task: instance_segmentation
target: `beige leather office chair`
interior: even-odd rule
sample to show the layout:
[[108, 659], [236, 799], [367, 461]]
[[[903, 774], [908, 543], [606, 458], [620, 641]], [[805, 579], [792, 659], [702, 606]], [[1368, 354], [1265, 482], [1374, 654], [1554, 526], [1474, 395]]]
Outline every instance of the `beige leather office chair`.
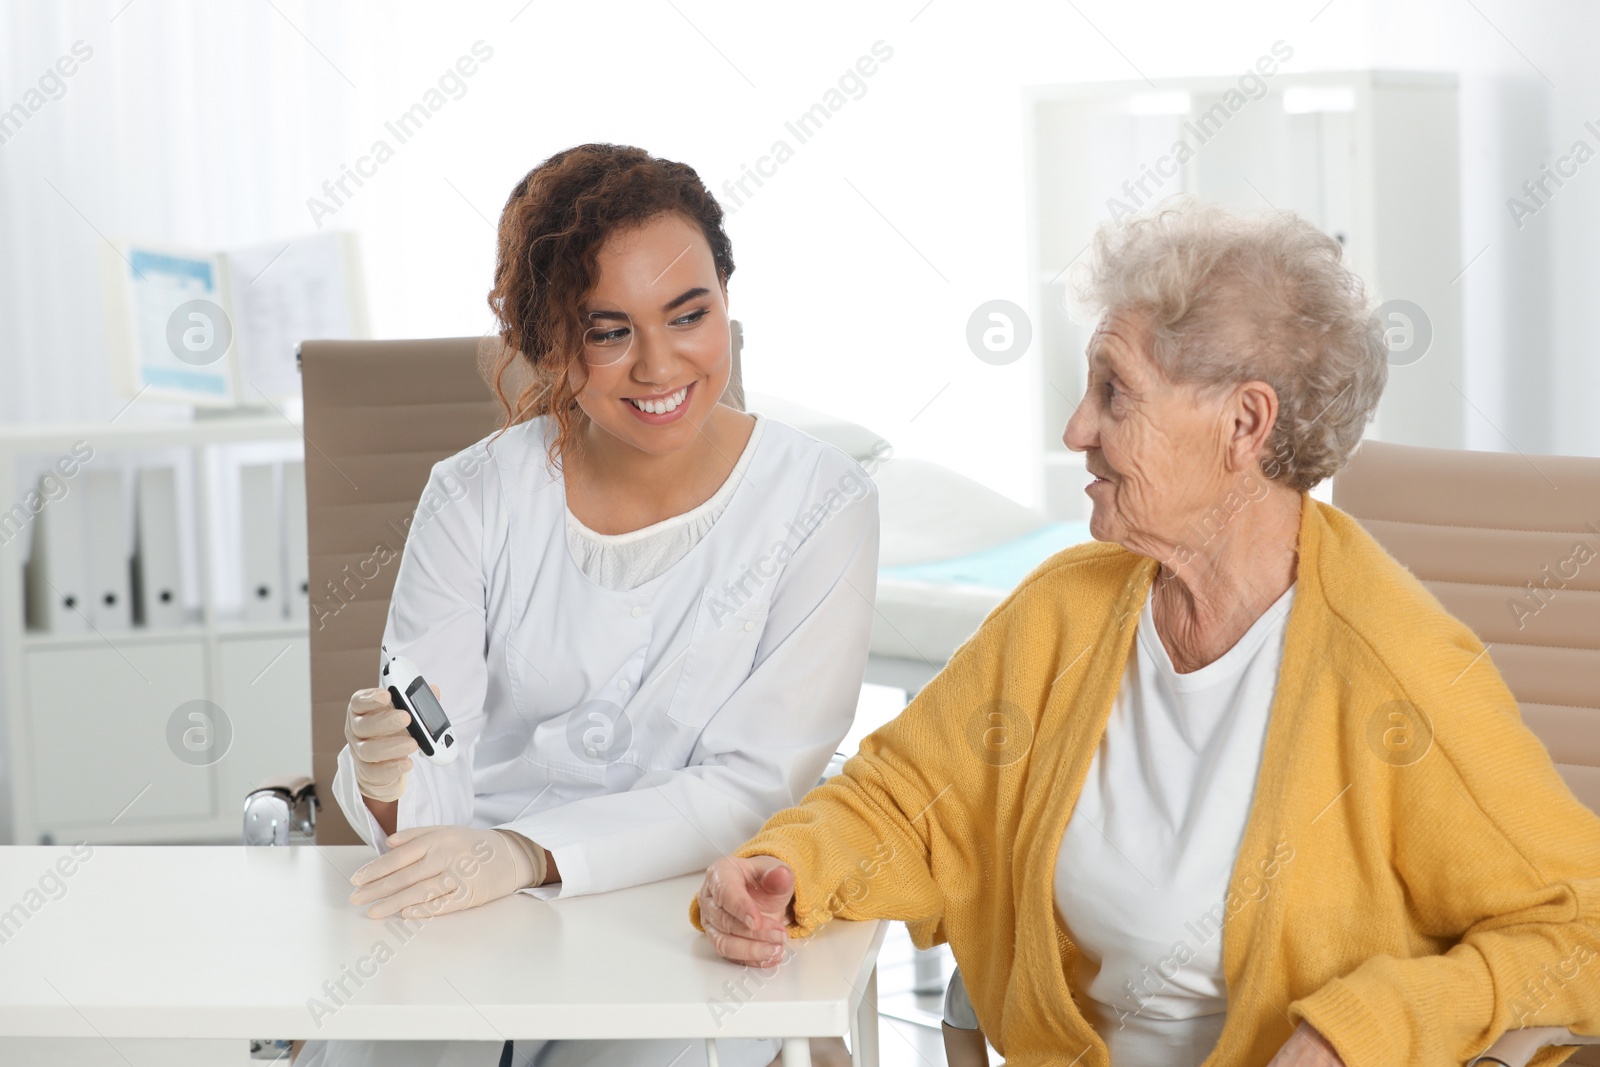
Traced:
[[[376, 684], [380, 644], [406, 531], [433, 464], [473, 444], [499, 427], [503, 411], [488, 382], [498, 340], [468, 337], [424, 340], [304, 341], [300, 348], [304, 421], [309, 570], [313, 776], [272, 779], [245, 799], [246, 844], [287, 844], [293, 836], [313, 836], [319, 844], [360, 844], [337, 804], [319, 804], [316, 782], [327, 792], [344, 742], [343, 724], [350, 693]], [[721, 402], [743, 410], [741, 324], [732, 322], [732, 376]], [[514, 400], [521, 374], [507, 373], [507, 392]]]
[[[375, 685], [378, 651], [408, 526], [433, 464], [473, 444], [500, 426], [502, 410], [480, 370], [486, 359], [481, 338], [395, 341], [306, 341], [301, 348], [310, 590], [313, 777], [327, 789], [345, 740], [342, 725], [351, 692]], [[356, 844], [360, 840], [335, 804], [323, 805], [315, 832], [319, 843]]]
[[[1418, 577], [1451, 613], [1469, 625], [1490, 649], [1490, 656], [1518, 701], [1524, 721], [1540, 736], [1574, 795], [1600, 812], [1600, 559], [1581, 566], [1564, 566], [1578, 541], [1600, 554], [1600, 459], [1433, 449], [1368, 441], [1333, 482], [1333, 503], [1360, 521], [1384, 548]], [[1600, 1045], [1600, 1037], [1579, 1036], [1559, 1026], [1510, 1030], [1475, 1061], [1521, 1067], [1534, 1058], [1544, 1067], [1569, 1050], [1543, 1049], [1555, 1045]], [[951, 1000], [965, 1001], [956, 978], [946, 1002], [945, 1044], [950, 1067], [987, 1065], [983, 1034], [968, 1021], [951, 1027]], [[1581, 1049], [1566, 1062], [1579, 1067], [1600, 1067], [1600, 1049]]]
[[[1576, 798], [1600, 812], [1600, 559], [1581, 566], [1569, 564], [1578, 541], [1600, 554], [1600, 459], [1436, 449], [1368, 441], [1333, 482], [1334, 505], [1357, 518], [1384, 548], [1418, 577], [1451, 613], [1473, 628], [1517, 700], [1525, 723], [1540, 737]], [[1600, 1037], [1579, 1037], [1560, 1027], [1509, 1032], [1484, 1055], [1520, 1067], [1544, 1045], [1600, 1044]], [[1583, 1049], [1566, 1062], [1584, 1067], [1600, 1067], [1600, 1049]], [[1540, 1054], [1540, 1067], [1556, 1060], [1553, 1050]]]

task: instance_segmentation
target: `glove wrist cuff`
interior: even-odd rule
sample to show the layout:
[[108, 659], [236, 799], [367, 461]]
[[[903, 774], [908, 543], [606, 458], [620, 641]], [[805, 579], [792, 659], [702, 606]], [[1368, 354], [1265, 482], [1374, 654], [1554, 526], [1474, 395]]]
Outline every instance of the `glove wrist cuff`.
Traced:
[[510, 841], [515, 848], [514, 855], [522, 857], [517, 866], [517, 889], [527, 888], [543, 884], [547, 875], [547, 863], [544, 849], [517, 832], [504, 829], [499, 829], [495, 831]]

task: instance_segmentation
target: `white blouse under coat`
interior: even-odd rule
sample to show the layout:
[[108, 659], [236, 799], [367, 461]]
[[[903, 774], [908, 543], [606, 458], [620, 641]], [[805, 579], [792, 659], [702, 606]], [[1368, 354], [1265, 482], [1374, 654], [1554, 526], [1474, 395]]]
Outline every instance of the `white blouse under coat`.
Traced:
[[612, 590], [629, 590], [653, 578], [678, 561], [710, 531], [747, 472], [749, 463], [757, 448], [767, 420], [756, 415], [756, 424], [730, 475], [712, 497], [691, 510], [634, 531], [618, 534], [602, 534], [589, 529], [568, 509], [566, 513], [568, 546], [579, 569], [596, 583]]

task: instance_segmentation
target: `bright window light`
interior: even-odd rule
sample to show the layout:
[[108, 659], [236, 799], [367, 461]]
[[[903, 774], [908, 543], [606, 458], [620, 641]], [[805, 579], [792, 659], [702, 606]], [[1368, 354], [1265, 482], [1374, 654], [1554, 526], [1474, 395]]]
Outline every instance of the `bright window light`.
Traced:
[[1354, 110], [1355, 96], [1354, 88], [1350, 86], [1291, 86], [1283, 89], [1282, 102], [1285, 113], [1298, 114], [1325, 112], [1349, 112]]
[[1178, 115], [1187, 114], [1190, 109], [1190, 93], [1183, 91], [1167, 91], [1135, 94], [1129, 98], [1129, 111], [1135, 115]]

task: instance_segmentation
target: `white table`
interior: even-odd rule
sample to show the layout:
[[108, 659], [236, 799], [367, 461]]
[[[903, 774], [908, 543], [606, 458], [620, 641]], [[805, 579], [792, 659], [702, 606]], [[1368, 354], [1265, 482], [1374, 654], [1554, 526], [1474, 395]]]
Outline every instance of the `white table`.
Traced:
[[698, 1038], [783, 1037], [785, 1067], [808, 1067], [808, 1037], [852, 1035], [857, 1066], [876, 1064], [876, 956], [886, 930], [883, 922], [831, 922], [810, 939], [791, 941], [789, 958], [766, 973], [721, 960], [688, 921], [688, 905], [702, 878], [694, 874], [603, 895], [542, 902], [522, 893], [467, 911], [420, 920], [374, 920], [348, 901], [350, 874], [373, 856], [367, 847], [97, 846], [63, 878], [57, 865], [74, 850], [63, 847], [0, 847], [0, 1038], [44, 1038], [119, 1046], [118, 1039], [227, 1039], [270, 1038], [503, 1040], [509, 1038]]

